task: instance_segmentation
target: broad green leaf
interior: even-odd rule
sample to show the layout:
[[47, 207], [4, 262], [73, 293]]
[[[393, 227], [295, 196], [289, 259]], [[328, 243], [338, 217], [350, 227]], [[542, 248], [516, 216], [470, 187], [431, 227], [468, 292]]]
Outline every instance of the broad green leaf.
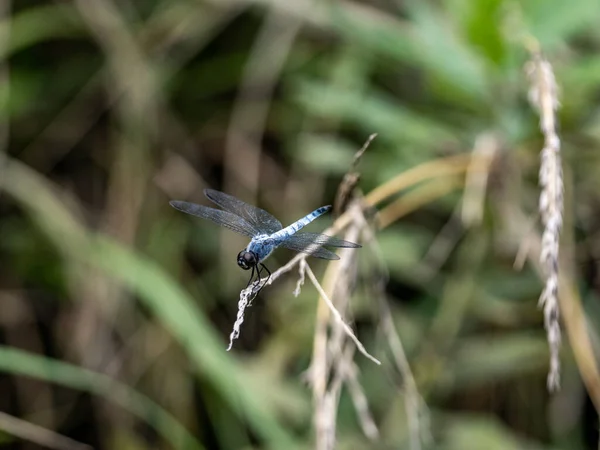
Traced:
[[39, 355], [32, 354], [15, 348], [0, 346], [0, 370], [8, 373], [30, 377], [91, 393], [116, 404], [138, 417], [157, 430], [160, 435], [175, 448], [200, 450], [204, 448], [173, 416], [162, 408], [155, 402], [131, 388], [105, 375]]

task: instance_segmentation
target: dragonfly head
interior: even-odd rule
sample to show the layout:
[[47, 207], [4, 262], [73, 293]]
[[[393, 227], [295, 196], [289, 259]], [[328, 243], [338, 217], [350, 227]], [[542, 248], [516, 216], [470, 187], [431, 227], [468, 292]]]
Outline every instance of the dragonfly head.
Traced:
[[244, 270], [248, 270], [253, 267], [255, 267], [258, 263], [258, 257], [255, 253], [250, 251], [242, 250], [238, 255], [237, 260], [238, 266]]

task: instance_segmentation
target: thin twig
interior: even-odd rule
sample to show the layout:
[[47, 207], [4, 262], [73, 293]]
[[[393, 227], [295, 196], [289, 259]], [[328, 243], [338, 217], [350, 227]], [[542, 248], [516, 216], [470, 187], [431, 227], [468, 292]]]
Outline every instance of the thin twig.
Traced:
[[305, 282], [305, 272], [303, 266], [301, 265], [299, 269], [299, 277], [297, 282], [296, 287], [293, 293], [294, 296], [297, 297], [300, 295], [301, 289]]
[[338, 188], [334, 203], [334, 212], [335, 216], [338, 216], [345, 210], [352, 198], [352, 193], [360, 179], [360, 172], [356, 171], [356, 169], [364, 153], [378, 134], [371, 134], [361, 148], [355, 154], [351, 165], [347, 173], [345, 174], [343, 179]]
[[352, 330], [344, 321], [341, 315], [335, 307], [319, 283], [316, 277], [304, 259], [301, 263], [306, 265], [305, 269], [309, 278], [333, 314], [340, 323], [348, 336], [355, 344], [360, 352], [366, 357], [375, 363], [381, 365], [380, 361], [367, 352], [365, 348], [355, 335]]

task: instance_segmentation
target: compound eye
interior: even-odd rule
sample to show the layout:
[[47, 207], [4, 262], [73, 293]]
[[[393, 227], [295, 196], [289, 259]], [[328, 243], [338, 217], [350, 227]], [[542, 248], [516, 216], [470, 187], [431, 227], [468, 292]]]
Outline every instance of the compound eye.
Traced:
[[240, 267], [245, 270], [247, 270], [256, 265], [256, 259], [253, 253], [242, 250], [238, 255], [237, 262]]

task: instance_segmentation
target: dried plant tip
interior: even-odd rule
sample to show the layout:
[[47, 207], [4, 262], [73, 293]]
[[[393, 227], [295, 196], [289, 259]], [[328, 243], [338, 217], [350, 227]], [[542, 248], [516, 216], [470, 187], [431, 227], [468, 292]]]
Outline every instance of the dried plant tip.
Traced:
[[354, 156], [351, 166], [339, 186], [336, 194], [336, 198], [334, 202], [334, 213], [337, 217], [342, 214], [348, 205], [352, 198], [352, 193], [360, 179], [360, 173], [356, 171], [358, 164], [364, 153], [377, 135], [378, 134], [371, 134], [358, 152]]
[[235, 323], [234, 324], [233, 329], [230, 335], [229, 345], [227, 351], [231, 350], [233, 343], [233, 341], [239, 337], [241, 326], [244, 321], [245, 308], [252, 306], [252, 301], [263, 287], [267, 284], [268, 278], [257, 280], [240, 292], [240, 297], [238, 303], [238, 311]]
[[245, 310], [251, 301], [253, 290], [253, 285], [240, 292], [240, 298], [238, 304], [238, 311], [235, 323], [234, 324], [233, 329], [230, 335], [229, 344], [227, 351], [231, 350], [234, 340], [238, 338], [240, 334], [240, 330], [241, 326], [244, 321]]
[[294, 297], [298, 297], [301, 291], [301, 287], [304, 285], [305, 279], [305, 264], [303, 264], [303, 260], [299, 265], [299, 278], [297, 282], [295, 290], [293, 292]]
[[539, 183], [541, 188], [539, 206], [542, 223], [544, 227], [540, 257], [544, 272], [545, 286], [539, 300], [539, 304], [544, 310], [544, 321], [550, 352], [550, 365], [547, 383], [549, 390], [557, 390], [560, 384], [560, 363], [559, 354], [561, 339], [561, 332], [559, 322], [558, 283], [560, 231], [562, 227], [563, 201], [563, 178], [560, 151], [560, 140], [556, 131], [556, 111], [559, 105], [558, 90], [551, 64], [538, 52], [533, 54], [532, 60], [525, 67], [531, 82], [529, 99], [540, 115], [540, 128], [544, 137], [544, 147], [540, 153]]

